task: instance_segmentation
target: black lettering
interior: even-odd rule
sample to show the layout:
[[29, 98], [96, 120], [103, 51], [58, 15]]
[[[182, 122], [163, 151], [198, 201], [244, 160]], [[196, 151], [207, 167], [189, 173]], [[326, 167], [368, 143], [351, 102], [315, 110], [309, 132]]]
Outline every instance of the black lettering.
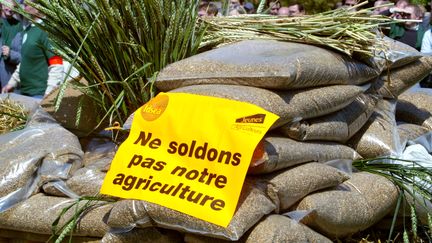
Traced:
[[144, 162], [141, 163], [141, 167], [146, 168], [151, 168], [153, 164], [155, 161], [154, 159], [150, 158], [146, 158]]
[[194, 154], [195, 156], [195, 158], [200, 159], [205, 159], [205, 157], [207, 150], [208, 143], [204, 143], [204, 145], [202, 146], [198, 146]]
[[226, 156], [225, 160], [225, 164], [229, 164], [231, 159], [231, 152], [227, 151], [221, 151], [219, 155], [218, 162], [222, 162], [223, 161], [223, 157]]
[[213, 161], [217, 158], [218, 152], [216, 149], [212, 148], [208, 151], [207, 158], [209, 161]]
[[201, 171], [201, 175], [199, 179], [198, 180], [199, 182], [204, 183], [205, 181], [206, 176], [208, 176], [207, 168], [204, 168], [202, 172]]
[[163, 170], [167, 163], [162, 161], [158, 161], [157, 163], [156, 161], [156, 164], [153, 168], [154, 170], [159, 171]]
[[138, 188], [142, 185], [141, 184], [146, 182], [148, 180], [141, 178], [139, 178], [137, 184], [135, 185], [135, 189], [140, 189]]
[[150, 148], [154, 149], [159, 148], [161, 144], [161, 140], [157, 138], [153, 140], [152, 140], [149, 145]]
[[194, 196], [196, 192], [195, 191], [191, 191], [187, 198], [188, 201], [191, 202], [198, 204], [196, 203], [198, 203], [200, 199], [203, 195], [202, 193], [198, 193], [196, 197], [194, 199], [193, 196]]
[[155, 188], [156, 185], [161, 186], [162, 186], [162, 183], [158, 182], [153, 183], [148, 190], [153, 192], [158, 190], [160, 188]]
[[219, 175], [215, 180], [215, 186], [218, 188], [224, 188], [227, 182], [227, 178], [223, 175]]
[[127, 191], [131, 190], [134, 186], [137, 179], [137, 177], [133, 176], [127, 176], [123, 184], [125, 185], [122, 188]]
[[122, 185], [123, 183], [123, 182], [125, 175], [120, 173], [119, 175], [118, 173], [116, 177], [118, 177], [114, 179], [113, 182], [114, 185]]
[[154, 176], [149, 176], [149, 177], [146, 182], [147, 183], [143, 186], [142, 190], [146, 190], [151, 182], [153, 177]]
[[187, 168], [185, 167], [178, 166], [170, 173], [173, 175], [175, 175], [177, 171], [181, 171], [178, 173], [178, 176], [182, 176], [187, 170]]
[[132, 165], [135, 166], [140, 164], [143, 157], [140, 155], [134, 155], [131, 160], [127, 167], [127, 168], [131, 168]]
[[139, 136], [137, 140], [133, 143], [136, 144], [139, 142], [142, 143], [139, 145], [144, 146], [150, 141], [150, 140], [152, 136], [152, 133], [149, 133], [147, 137], [146, 136], [145, 132], [141, 131]]
[[187, 173], [186, 173], [185, 177], [190, 180], [194, 180], [195, 179], [199, 176], [199, 172], [196, 170], [192, 170], [190, 171]]
[[216, 211], [219, 211], [224, 208], [225, 204], [225, 202], [223, 200], [217, 199], [213, 201], [212, 201], [210, 205], [211, 208]]
[[180, 189], [182, 188], [183, 184], [184, 183], [179, 183], [179, 184], [171, 195], [171, 196], [175, 196]]
[[166, 151], [171, 154], [175, 154], [177, 150], [177, 146], [178, 144], [174, 141], [173, 141], [171, 142], [170, 142], [169, 147], [170, 148]]
[[182, 156], [186, 155], [188, 151], [188, 145], [184, 143], [180, 144], [180, 145], [178, 149], [178, 154]]
[[160, 193], [169, 195], [169, 193], [173, 190], [175, 186], [171, 185], [168, 190], [166, 189], [169, 185], [168, 184], [164, 184], [160, 190]]
[[184, 199], [185, 199], [185, 194], [190, 191], [190, 186], [187, 186], [181, 189], [182, 191], [179, 196], [179, 198]]
[[203, 199], [200, 203], [201, 206], [204, 206], [207, 201], [210, 200], [210, 201], [214, 199], [214, 197], [211, 197], [207, 195], [205, 195]]
[[195, 140], [192, 140], [191, 146], [189, 152], [188, 157], [192, 157], [193, 153], [195, 148], [196, 142]]
[[233, 157], [233, 161], [231, 161], [231, 164], [234, 166], [236, 166], [240, 164], [241, 158], [241, 154], [239, 153], [234, 153]]

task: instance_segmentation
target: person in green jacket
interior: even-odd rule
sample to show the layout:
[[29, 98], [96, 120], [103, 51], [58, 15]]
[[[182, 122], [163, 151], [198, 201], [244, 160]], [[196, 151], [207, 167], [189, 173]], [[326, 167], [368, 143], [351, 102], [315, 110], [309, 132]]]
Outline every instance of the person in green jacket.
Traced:
[[18, 46], [12, 47], [12, 41], [15, 36], [22, 30], [22, 24], [19, 15], [15, 13], [12, 8], [16, 5], [15, 0], [6, 0], [1, 4], [2, 10], [2, 18], [0, 19], [1, 25], [1, 47], [0, 70], [0, 83], [3, 88], [6, 85], [21, 59], [20, 50], [21, 43]]
[[408, 5], [403, 9], [401, 9], [400, 15], [405, 19], [413, 20], [417, 20], [418, 22], [409, 21], [402, 23], [392, 24], [390, 30], [389, 37], [396, 40], [406, 44], [420, 51], [424, 33], [429, 29], [424, 27], [421, 23], [423, 17], [423, 13], [421, 9], [418, 5]]
[[[47, 33], [34, 24], [33, 22], [42, 23], [40, 14], [36, 9], [25, 3], [24, 10], [33, 17], [32, 21], [28, 24], [24, 24], [24, 30], [18, 34], [15, 38], [22, 38], [21, 57], [21, 61], [8, 83], [2, 90], [2, 92], [10, 92], [20, 84], [20, 94], [36, 98], [41, 99], [59, 84], [63, 81], [64, 75], [62, 58], [56, 55], [53, 51]], [[35, 0], [31, 2], [36, 2]]]

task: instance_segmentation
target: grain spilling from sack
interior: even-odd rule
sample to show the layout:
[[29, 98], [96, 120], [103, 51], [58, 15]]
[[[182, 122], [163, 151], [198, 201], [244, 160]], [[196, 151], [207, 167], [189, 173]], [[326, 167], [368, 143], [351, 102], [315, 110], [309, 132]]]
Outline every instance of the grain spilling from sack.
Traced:
[[330, 142], [301, 142], [293, 140], [289, 138], [279, 137], [267, 137], [264, 139], [263, 148], [264, 152], [262, 156], [249, 166], [248, 174], [263, 174], [272, 172], [307, 162], [324, 162], [337, 159], [346, 159], [353, 160], [361, 158], [359, 154], [351, 148], [341, 144]]
[[172, 232], [174, 231], [165, 232], [153, 227], [142, 229], [135, 228], [129, 231], [116, 233], [114, 232], [109, 232], [102, 238], [101, 242], [104, 243], [138, 243], [136, 242], [145, 243], [179, 243], [183, 242], [180, 233]]
[[327, 141], [334, 141], [344, 143], [352, 137], [357, 132], [358, 132], [367, 121], [371, 115], [378, 100], [376, 96], [360, 94], [351, 104], [341, 110], [322, 117], [312, 119], [305, 121], [300, 121], [286, 124], [278, 130], [284, 135], [297, 140], [306, 141], [314, 140]]
[[395, 118], [395, 101], [385, 100], [380, 100], [377, 104], [374, 112], [367, 123], [364, 126], [348, 143], [364, 158], [373, 158], [385, 156], [399, 156], [402, 152], [402, 148]]
[[[73, 200], [66, 198], [45, 196], [42, 194], [38, 194], [0, 214], [0, 228], [13, 230], [18, 229], [21, 231], [42, 234], [51, 234], [52, 231], [51, 226], [54, 221], [64, 208], [73, 203]], [[80, 219], [79, 223], [73, 234], [79, 236], [103, 237], [109, 229], [107, 225], [103, 221], [104, 217], [112, 207], [112, 205], [102, 205], [104, 206], [95, 207], [91, 209], [85, 214]], [[68, 211], [58, 225], [62, 225], [66, 222], [65, 219], [70, 219], [73, 215], [75, 210], [72, 209]], [[79, 205], [83, 205], [84, 201]]]
[[397, 107], [396, 112], [396, 116], [397, 120], [409, 123], [420, 125], [432, 130], [432, 119], [431, 115], [432, 111], [432, 96], [426, 93], [422, 92], [409, 92], [401, 95], [398, 99]]
[[407, 123], [402, 123], [398, 124], [398, 131], [402, 142], [404, 141], [413, 140], [431, 131], [425, 127], [419, 125]]
[[169, 65], [161, 71], [155, 84], [160, 91], [168, 91], [181, 87], [203, 84], [233, 84], [283, 90], [305, 88], [341, 84], [351, 84], [356, 85], [361, 84], [377, 76], [378, 72], [365, 64], [346, 56], [320, 47], [292, 42], [282, 42], [270, 40], [249, 40], [239, 42], [193, 56]]
[[254, 243], [258, 242], [262, 243], [285, 242], [332, 242], [327, 238], [304, 225], [301, 224], [285, 216], [279, 215], [270, 215], [254, 227], [249, 235], [246, 240], [247, 243]]
[[[125, 203], [119, 204], [119, 202], [114, 205], [113, 209], [108, 217], [108, 225], [112, 227], [117, 226], [118, 229], [121, 223], [126, 228], [136, 225], [137, 221], [142, 220], [145, 222], [150, 217], [152, 221], [158, 227], [176, 230], [182, 232], [188, 232], [205, 235], [216, 238], [231, 240], [237, 240], [250, 228], [264, 216], [272, 212], [275, 208], [274, 204], [267, 198], [262, 190], [257, 187], [256, 183], [250, 180], [246, 180], [240, 196], [236, 211], [229, 225], [225, 228], [196, 218], [165, 207], [144, 201], [131, 201], [134, 203]], [[125, 214], [122, 219], [123, 211]]]
[[399, 192], [396, 186], [390, 181], [384, 177], [377, 175], [364, 172], [352, 174], [351, 179], [345, 182], [336, 190], [320, 192], [309, 195], [302, 200], [297, 206], [297, 210], [313, 211], [301, 220], [301, 222], [323, 234], [330, 237], [344, 237], [358, 232], [368, 228], [379, 221], [386, 215], [394, 210], [398, 198]]
[[425, 56], [405, 66], [395, 69], [383, 72], [383, 73], [377, 80], [373, 82], [370, 92], [380, 95], [385, 98], [397, 98], [401, 94], [430, 74], [432, 70], [432, 57], [428, 56]]
[[253, 87], [234, 85], [198, 85], [185, 87], [174, 90], [171, 92], [183, 93], [187, 93], [217, 97], [224, 98], [251, 103], [256, 105], [281, 117], [273, 126], [273, 128], [280, 126], [290, 121], [297, 119], [306, 119], [325, 115], [341, 109], [348, 105], [363, 91], [361, 87], [349, 85], [339, 85], [296, 91], [287, 91], [275, 92], [268, 90]]
[[323, 189], [336, 186], [349, 179], [349, 175], [333, 167], [314, 162], [301, 165], [279, 172], [271, 174], [261, 178], [268, 182], [266, 193], [276, 205], [276, 213], [284, 212], [301, 199], [311, 193]]

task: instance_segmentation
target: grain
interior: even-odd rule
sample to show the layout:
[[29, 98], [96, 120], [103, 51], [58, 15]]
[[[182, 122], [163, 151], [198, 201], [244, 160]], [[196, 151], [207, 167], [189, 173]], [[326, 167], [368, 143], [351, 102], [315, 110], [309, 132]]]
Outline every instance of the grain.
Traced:
[[278, 137], [269, 137], [264, 138], [264, 152], [262, 157], [256, 162], [249, 167], [248, 174], [263, 174], [272, 172], [307, 162], [324, 162], [337, 159], [347, 159], [352, 160], [359, 159], [360, 155], [355, 151], [349, 147], [341, 144], [330, 142], [300, 142], [288, 138]]
[[360, 94], [351, 104], [341, 110], [322, 117], [312, 119], [305, 121], [300, 121], [287, 124], [281, 127], [279, 130], [282, 134], [291, 138], [302, 141], [318, 140], [323, 141], [332, 141], [344, 143], [354, 135], [367, 121], [371, 115], [378, 100], [376, 96]]
[[332, 242], [327, 238], [322, 235], [303, 225], [285, 216], [279, 215], [270, 215], [254, 227], [250, 234], [246, 239], [246, 243], [254, 243], [258, 242], [262, 243], [285, 242]]
[[295, 91], [287, 91], [275, 92], [268, 90], [253, 87], [234, 85], [197, 85], [180, 88], [172, 91], [179, 93], [187, 93], [217, 97], [231, 99], [251, 103], [256, 105], [281, 117], [273, 126], [273, 128], [278, 127], [290, 121], [297, 119], [306, 119], [321, 116], [341, 109], [350, 104], [362, 91], [361, 87], [349, 85], [338, 85], [319, 88]]
[[432, 70], [432, 57], [428, 56], [425, 56], [405, 66], [395, 69], [387, 71], [389, 72], [384, 71], [382, 75], [373, 83], [369, 91], [372, 93], [380, 95], [385, 98], [390, 98], [388, 99], [397, 98], [401, 94], [430, 74]]
[[406, 123], [400, 123], [402, 124], [398, 124], [398, 131], [402, 142], [404, 141], [413, 140], [429, 132], [430, 132], [430, 130], [422, 126], [414, 124]]
[[323, 234], [330, 237], [343, 237], [360, 231], [368, 228], [379, 221], [386, 215], [394, 210], [398, 198], [399, 192], [396, 186], [389, 180], [381, 176], [364, 172], [352, 174], [351, 179], [345, 182], [336, 190], [320, 192], [305, 197], [297, 206], [297, 210], [313, 210], [313, 212], [301, 220], [301, 222]]
[[377, 105], [374, 112], [367, 123], [364, 126], [348, 143], [364, 158], [373, 158], [387, 156], [397, 156], [401, 154], [403, 149], [398, 132], [395, 117], [395, 101], [385, 100], [380, 100]]
[[263, 177], [262, 179], [268, 182], [266, 193], [272, 200], [276, 206], [276, 213], [283, 212], [290, 208], [294, 204], [305, 196], [313, 192], [323, 189], [336, 186], [349, 179], [349, 175], [333, 167], [318, 163], [312, 162], [279, 172]]
[[[42, 194], [38, 194], [0, 214], [0, 228], [14, 230], [18, 229], [21, 231], [42, 234], [51, 234], [51, 225], [59, 214], [63, 208], [71, 204], [73, 200], [66, 198], [45, 196]], [[112, 205], [105, 205], [93, 208], [84, 215], [80, 220], [77, 228], [73, 234], [79, 236], [103, 237], [109, 229], [103, 221], [103, 217], [108, 213]], [[74, 210], [71, 210], [65, 215], [65, 219], [69, 219], [73, 214]], [[63, 225], [66, 220], [61, 220], [59, 225]]]
[[[238, 240], [244, 233], [264, 216], [276, 209], [274, 205], [252, 181], [246, 180], [242, 190], [236, 211], [229, 225], [225, 228], [196, 218], [165, 207], [144, 201], [139, 201], [119, 202], [115, 204], [108, 218], [108, 223], [111, 227], [123, 224], [123, 228], [133, 226], [140, 220], [147, 221], [151, 218], [155, 225], [159, 227], [176, 230], [182, 232], [189, 232], [227, 240]], [[148, 227], [147, 223], [144, 227]]]
[[432, 130], [432, 119], [431, 115], [432, 111], [432, 96], [427, 93], [423, 92], [409, 92], [401, 95], [398, 100], [396, 112], [396, 116], [397, 120], [409, 123], [420, 125]]
[[101, 243], [134, 243], [138, 242], [143, 243], [179, 243], [183, 242], [180, 234], [173, 231], [162, 231], [153, 227], [144, 229], [140, 229], [136, 228], [126, 232], [117, 233], [109, 232], [102, 238]]
[[161, 71], [155, 84], [160, 91], [168, 91], [180, 87], [203, 84], [233, 84], [283, 90], [305, 88], [339, 84], [361, 84], [377, 76], [378, 72], [364, 64], [349, 57], [317, 46], [288, 42], [282, 42], [267, 40], [249, 40], [239, 42], [193, 56], [169, 65]]

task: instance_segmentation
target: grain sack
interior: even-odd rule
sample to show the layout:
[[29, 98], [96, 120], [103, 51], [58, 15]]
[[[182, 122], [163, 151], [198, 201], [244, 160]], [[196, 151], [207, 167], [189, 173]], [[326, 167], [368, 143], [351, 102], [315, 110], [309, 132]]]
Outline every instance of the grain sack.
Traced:
[[[72, 177], [65, 182], [64, 186], [60, 185], [61, 188], [57, 185], [58, 181], [48, 183], [43, 186], [43, 189], [46, 194], [55, 196], [68, 197], [69, 195], [86, 196], [95, 196], [99, 193], [104, 179], [107, 173], [85, 167], [76, 171]], [[65, 190], [70, 190], [66, 192]]]
[[5, 210], [16, 203], [26, 199], [44, 183], [51, 180], [66, 179], [81, 166], [82, 157], [83, 153], [77, 137], [53, 121], [51, 117], [39, 109], [33, 115], [25, 128], [21, 130], [0, 135], [0, 211]]
[[[89, 84], [84, 78], [79, 81], [70, 80], [66, 82], [67, 87], [64, 91], [59, 109], [56, 112], [55, 104], [57, 97], [59, 94], [61, 87], [55, 89], [46, 96], [41, 102], [41, 106], [63, 126], [68, 129], [76, 135], [82, 137], [86, 136], [94, 130], [98, 124], [99, 115], [97, 107], [93, 100], [82, 92], [76, 86]], [[79, 109], [81, 107], [80, 113], [81, 113], [78, 127], [76, 124], [77, 113]]]
[[107, 223], [110, 227], [119, 228], [129, 228], [135, 226], [148, 227], [152, 221], [157, 227], [176, 230], [182, 232], [189, 232], [232, 241], [237, 240], [250, 228], [264, 216], [272, 212], [275, 208], [274, 204], [265, 196], [263, 192], [256, 183], [250, 180], [246, 180], [241, 193], [236, 211], [229, 225], [225, 228], [196, 218], [165, 207], [144, 201], [122, 201], [115, 203], [107, 219]]
[[295, 120], [306, 119], [321, 116], [341, 109], [350, 104], [362, 91], [361, 87], [349, 85], [339, 85], [296, 91], [291, 91], [275, 92], [263, 89], [253, 87], [234, 85], [197, 85], [180, 88], [172, 91], [179, 93], [187, 93], [217, 97], [224, 98], [251, 103], [256, 105], [281, 117], [272, 127], [274, 128], [282, 125], [290, 121]]
[[165, 67], [160, 73], [155, 84], [160, 91], [169, 91], [181, 87], [203, 84], [233, 84], [258, 87], [262, 88], [283, 90], [305, 88], [341, 84], [351, 84], [356, 85], [361, 84], [377, 76], [379, 73], [365, 64], [349, 57], [320, 47], [297, 43], [268, 40], [247, 40], [228, 45], [181, 60]]
[[173, 231], [165, 231], [165, 232], [153, 227], [142, 229], [135, 228], [127, 232], [107, 232], [100, 242], [105, 243], [138, 243], [136, 242], [145, 243], [179, 243], [183, 242], [180, 234]]
[[426, 93], [422, 92], [408, 92], [410, 93], [405, 93], [399, 96], [397, 104], [396, 115], [397, 120], [409, 123], [420, 125], [425, 127], [430, 130], [432, 130], [432, 120], [431, 116], [432, 110], [432, 96]]
[[268, 182], [266, 192], [276, 206], [276, 213], [284, 212], [305, 196], [313, 192], [323, 189], [336, 186], [349, 179], [349, 175], [333, 167], [318, 163], [313, 162], [294, 167], [280, 172], [274, 173], [261, 178], [267, 182]]
[[330, 142], [299, 142], [288, 138], [278, 137], [266, 137], [263, 143], [258, 144], [264, 147], [262, 148], [257, 148], [264, 151], [261, 157], [257, 158], [249, 167], [248, 174], [263, 174], [272, 172], [307, 162], [324, 162], [337, 159], [344, 159], [353, 160], [361, 158], [359, 154], [349, 147], [344, 145]]
[[[19, 229], [20, 231], [29, 232], [40, 234], [51, 234], [52, 232], [51, 225], [65, 207], [66, 207], [75, 201], [67, 198], [45, 196], [42, 194], [37, 194], [4, 212], [0, 214], [0, 228], [14, 230]], [[104, 205], [102, 206], [94, 207], [81, 217], [76, 229], [72, 234], [79, 236], [84, 236], [101, 237], [105, 235], [109, 228], [102, 220], [107, 213], [111, 209], [112, 205]], [[65, 220], [70, 219], [73, 215], [75, 210], [72, 209], [68, 211], [58, 225], [62, 225], [66, 222]], [[82, 201], [84, 204], [86, 201]]]
[[330, 237], [344, 237], [350, 235], [368, 228], [376, 223], [386, 215], [394, 210], [399, 194], [397, 187], [390, 181], [384, 177], [377, 175], [364, 172], [352, 174], [351, 179], [345, 182], [336, 190], [320, 192], [305, 197], [298, 205], [297, 210], [313, 211], [301, 220], [301, 222], [323, 234]]
[[373, 158], [387, 156], [397, 156], [401, 154], [403, 149], [398, 132], [395, 117], [395, 101], [387, 100], [380, 100], [377, 104], [374, 112], [368, 121], [363, 127], [348, 143], [364, 158]]
[[88, 166], [96, 162], [100, 163], [102, 159], [103, 160], [111, 160], [113, 159], [118, 147], [110, 138], [97, 137], [99, 138], [92, 138], [87, 140], [85, 139], [81, 139], [82, 143], [84, 144], [83, 147], [84, 154], [83, 161], [84, 166]]
[[372, 86], [369, 91], [372, 93], [380, 95], [385, 98], [390, 98], [388, 99], [397, 98], [401, 94], [430, 74], [432, 70], [432, 57], [428, 56], [425, 56], [405, 66], [400, 67], [396, 69], [385, 71], [382, 74], [377, 80], [373, 82]]
[[254, 243], [258, 242], [262, 243], [285, 242], [318, 242], [322, 243], [327, 242], [332, 242], [327, 238], [316, 232], [306, 226], [299, 223], [285, 216], [279, 215], [270, 215], [265, 219], [255, 226], [249, 235], [246, 240], [247, 243]]
[[386, 36], [382, 36], [384, 37], [377, 39], [378, 43], [383, 45], [381, 47], [372, 49], [374, 53], [373, 57], [365, 56], [361, 53], [356, 53], [355, 57], [361, 60], [377, 70], [382, 71], [389, 69], [401, 67], [406, 65], [419, 59], [423, 54], [414, 48], [401, 42], [397, 41]]
[[409, 140], [413, 140], [429, 132], [430, 130], [422, 126], [414, 124], [408, 123], [398, 123], [398, 131], [402, 142], [404, 143], [404, 142]]
[[351, 104], [341, 110], [322, 117], [312, 119], [305, 121], [300, 121], [287, 124], [278, 129], [284, 135], [297, 140], [304, 141], [314, 140], [327, 141], [334, 141], [344, 143], [361, 129], [361, 128], [367, 121], [371, 115], [378, 100], [376, 96], [360, 94]]

